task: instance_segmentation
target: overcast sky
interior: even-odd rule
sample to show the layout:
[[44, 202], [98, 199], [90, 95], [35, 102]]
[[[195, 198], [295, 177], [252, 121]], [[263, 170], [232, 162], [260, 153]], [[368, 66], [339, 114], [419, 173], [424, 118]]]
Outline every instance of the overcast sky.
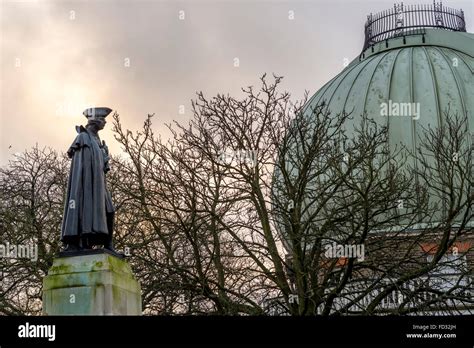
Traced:
[[[283, 88], [291, 92], [294, 98], [301, 98], [305, 89], [312, 94], [343, 69], [345, 59], [350, 61], [361, 52], [364, 36], [363, 30], [367, 14], [391, 8], [394, 0], [354, 1], [301, 1], [253, 0], [213, 1], [194, 0], [180, 1], [93, 0], [17, 1], [0, 0], [1, 7], [0, 38], [0, 165], [5, 164], [13, 153], [20, 152], [38, 143], [64, 152], [75, 137], [74, 125], [86, 124], [81, 112], [88, 106], [107, 106], [118, 112], [126, 126], [134, 130], [140, 128], [147, 114], [155, 113], [154, 128], [166, 138], [164, 124], [174, 120], [185, 121], [191, 117], [190, 100], [201, 90], [210, 97], [220, 92], [238, 95], [241, 86], [258, 85], [258, 77], [266, 72], [284, 76]], [[474, 6], [472, 0], [443, 1], [446, 6], [464, 9], [468, 32], [473, 32]], [[101, 134], [114, 154], [121, 151], [113, 137], [109, 125]], [[427, 0], [404, 1], [405, 4], [433, 3]]]

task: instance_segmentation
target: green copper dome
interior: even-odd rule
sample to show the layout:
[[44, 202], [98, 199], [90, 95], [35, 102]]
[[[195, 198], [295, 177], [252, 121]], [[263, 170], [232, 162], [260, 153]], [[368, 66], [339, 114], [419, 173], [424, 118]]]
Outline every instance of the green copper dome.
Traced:
[[[416, 136], [422, 126], [442, 124], [444, 111], [449, 107], [451, 113], [467, 114], [469, 118], [469, 126], [473, 131], [474, 103], [474, 34], [436, 29], [426, 29], [424, 34], [393, 38], [376, 44], [366, 50], [339, 74], [317, 91], [307, 104], [306, 113], [325, 100], [331, 113], [351, 112], [354, 117], [354, 122], [358, 122], [357, 118], [365, 113], [376, 120], [389, 126], [391, 144], [402, 142], [406, 145], [415, 146]], [[385, 105], [390, 110], [395, 103], [405, 104], [406, 108], [411, 108], [411, 117], [385, 117]]]
[[[474, 134], [474, 34], [464, 32], [465, 24], [462, 11], [451, 11], [450, 16], [440, 17], [436, 6], [442, 6], [435, 4], [431, 11], [434, 17], [414, 23], [403, 22], [403, 14], [412, 19], [413, 14], [406, 10], [395, 7], [395, 13], [385, 12], [380, 15], [370, 16], [366, 29], [366, 40], [362, 53], [355, 59], [340, 73], [327, 83], [311, 97], [304, 108], [303, 115], [310, 121], [314, 117], [313, 110], [324, 102], [331, 114], [336, 115], [343, 112], [350, 113], [353, 119], [344, 124], [348, 134], [352, 134], [355, 125], [359, 125], [362, 118], [367, 116], [379, 124], [388, 126], [390, 150], [402, 144], [414, 152], [424, 128], [442, 125], [449, 109], [450, 114], [467, 115], [469, 131]], [[282, 192], [276, 189], [275, 182], [282, 182], [281, 174], [275, 169], [273, 191], [277, 200], [284, 200]], [[285, 239], [286, 228], [282, 222], [276, 226]], [[421, 18], [429, 12], [422, 6], [411, 12], [419, 11]], [[388, 28], [377, 26], [386, 16]], [[400, 28], [394, 18], [406, 26]], [[285, 159], [286, 165], [291, 166], [289, 159]], [[311, 209], [304, 209], [309, 215]], [[387, 117], [389, 116], [409, 116], [407, 117]]]

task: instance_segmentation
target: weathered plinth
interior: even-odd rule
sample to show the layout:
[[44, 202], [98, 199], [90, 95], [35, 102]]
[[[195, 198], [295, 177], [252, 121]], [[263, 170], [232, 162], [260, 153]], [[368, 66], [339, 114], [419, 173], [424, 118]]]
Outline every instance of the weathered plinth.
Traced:
[[94, 252], [73, 256], [55, 258], [52, 266], [49, 270], [48, 274], [43, 280], [43, 315], [141, 315], [141, 294], [140, 285], [134, 277], [130, 267], [126, 261], [105, 251], [95, 249]]

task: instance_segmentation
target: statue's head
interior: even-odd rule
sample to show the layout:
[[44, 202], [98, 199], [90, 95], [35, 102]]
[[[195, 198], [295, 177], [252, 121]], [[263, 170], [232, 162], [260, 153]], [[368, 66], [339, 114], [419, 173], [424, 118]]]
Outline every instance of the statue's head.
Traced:
[[84, 111], [83, 114], [88, 120], [88, 125], [92, 126], [97, 129], [97, 131], [101, 130], [105, 127], [106, 121], [106, 117], [111, 113], [112, 109], [105, 107], [95, 107], [93, 108], [89, 108]]

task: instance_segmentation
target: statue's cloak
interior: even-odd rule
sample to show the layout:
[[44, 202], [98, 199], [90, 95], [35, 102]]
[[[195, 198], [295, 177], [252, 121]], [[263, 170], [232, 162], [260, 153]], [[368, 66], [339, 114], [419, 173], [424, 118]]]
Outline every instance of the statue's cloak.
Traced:
[[107, 216], [108, 213], [113, 213], [114, 209], [110, 194], [106, 188], [105, 173], [108, 169], [108, 156], [106, 156], [101, 146], [91, 133], [84, 126], [76, 127], [78, 134], [68, 151], [68, 155], [72, 160], [70, 170], [61, 231], [61, 240], [66, 243], [72, 243], [77, 241], [80, 236], [88, 237], [90, 241], [101, 244], [105, 241], [108, 235]]

